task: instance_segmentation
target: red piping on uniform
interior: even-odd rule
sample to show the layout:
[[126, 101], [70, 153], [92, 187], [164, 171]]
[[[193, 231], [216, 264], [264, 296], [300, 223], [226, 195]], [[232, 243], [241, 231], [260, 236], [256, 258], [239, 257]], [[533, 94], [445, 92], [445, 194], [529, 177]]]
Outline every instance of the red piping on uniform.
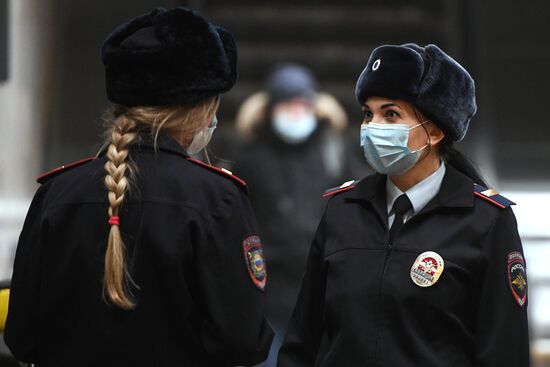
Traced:
[[93, 157], [89, 157], [72, 163], [65, 165], [63, 165], [52, 170], [41, 175], [37, 178], [37, 182], [48, 176], [59, 171], [84, 163], [88, 161], [93, 160], [97, 157], [94, 156]]
[[236, 176], [225, 171], [221, 169], [203, 162], [199, 160], [194, 159], [190, 157], [187, 157], [186, 159], [193, 162], [198, 164], [204, 167], [212, 169], [225, 175], [232, 178], [244, 186], [247, 186], [247, 183], [243, 180]]
[[474, 192], [474, 194], [498, 206], [503, 209], [507, 207], [503, 205], [482, 194], [477, 192]]
[[324, 198], [337, 193], [347, 191], [355, 187], [356, 186], [348, 186], [348, 187], [336, 190], [337, 191], [333, 191], [323, 194], [322, 198], [323, 197]]

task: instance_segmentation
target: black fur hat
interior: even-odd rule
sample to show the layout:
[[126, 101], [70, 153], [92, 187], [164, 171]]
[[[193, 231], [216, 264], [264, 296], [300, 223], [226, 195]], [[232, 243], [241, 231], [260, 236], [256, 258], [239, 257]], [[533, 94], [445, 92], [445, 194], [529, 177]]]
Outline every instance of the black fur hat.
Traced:
[[477, 111], [474, 81], [466, 70], [438, 47], [432, 44], [422, 47], [415, 44], [398, 45], [384, 45], [377, 48], [373, 51], [365, 68], [358, 79], [355, 93], [358, 101], [362, 106], [368, 97], [377, 96], [408, 101], [423, 112], [440, 127], [451, 140], [459, 141], [464, 138], [471, 119]]
[[227, 30], [214, 25], [194, 11], [183, 7], [178, 7], [171, 10], [157, 8], [148, 14], [134, 18], [115, 29], [104, 42], [101, 51], [102, 60], [105, 67], [107, 97], [111, 102], [128, 106], [151, 106], [185, 104], [192, 104], [230, 90], [237, 80], [237, 52], [234, 38]]

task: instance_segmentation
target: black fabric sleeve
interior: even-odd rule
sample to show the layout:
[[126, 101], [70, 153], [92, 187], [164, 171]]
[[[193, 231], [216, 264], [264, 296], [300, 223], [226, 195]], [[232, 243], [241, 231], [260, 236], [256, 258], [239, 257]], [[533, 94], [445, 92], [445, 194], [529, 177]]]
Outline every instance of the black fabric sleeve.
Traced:
[[495, 367], [506, 366], [525, 367], [529, 366], [529, 341], [527, 315], [527, 300], [523, 303], [521, 299], [522, 290], [527, 298], [527, 281], [521, 241], [518, 234], [516, 220], [511, 208], [502, 211], [486, 238], [484, 246], [484, 257], [481, 262], [478, 281], [480, 285], [475, 344], [476, 348], [476, 367]]
[[44, 207], [43, 203], [46, 189], [44, 185], [36, 192], [26, 217], [22, 231], [19, 238], [16, 254], [11, 284], [9, 307], [4, 336], [5, 341], [10, 350], [17, 359], [24, 362], [36, 362], [37, 358], [39, 326], [39, 302], [41, 278], [41, 246], [46, 241], [47, 231], [47, 226], [44, 216]]
[[220, 365], [253, 365], [266, 359], [274, 333], [264, 317], [266, 294], [254, 281], [253, 273], [249, 270], [243, 244], [245, 240], [260, 243], [256, 228], [256, 221], [248, 199], [243, 191], [235, 187], [225, 197], [212, 215], [206, 232], [197, 247], [197, 272], [204, 310], [204, 320], [201, 330], [202, 343], [210, 354], [221, 361]]
[[306, 270], [297, 302], [282, 346], [278, 356], [278, 367], [298, 367], [313, 366], [316, 360], [324, 329], [323, 319], [324, 307], [326, 272], [324, 257], [324, 217], [317, 230], [311, 247]]

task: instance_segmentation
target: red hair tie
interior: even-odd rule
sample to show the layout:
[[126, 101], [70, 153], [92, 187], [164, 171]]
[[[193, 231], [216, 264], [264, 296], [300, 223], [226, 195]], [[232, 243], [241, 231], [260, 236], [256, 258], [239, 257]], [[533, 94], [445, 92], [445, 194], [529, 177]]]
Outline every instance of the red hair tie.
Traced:
[[120, 220], [119, 216], [111, 216], [108, 221], [109, 224], [112, 225], [116, 225], [118, 226], [120, 224], [119, 221]]

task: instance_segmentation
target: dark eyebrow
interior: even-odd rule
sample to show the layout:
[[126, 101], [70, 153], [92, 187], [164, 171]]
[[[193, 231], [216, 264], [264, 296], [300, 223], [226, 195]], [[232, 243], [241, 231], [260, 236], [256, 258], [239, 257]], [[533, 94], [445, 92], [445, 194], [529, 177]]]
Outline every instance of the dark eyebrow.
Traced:
[[[382, 109], [386, 109], [392, 107], [396, 107], [402, 110], [403, 108], [398, 105], [399, 104], [391, 103], [386, 103], [388, 104], [381, 105], [380, 108]], [[370, 110], [372, 109], [367, 105], [369, 104], [366, 104], [362, 106], [362, 109], [363, 111]]]
[[400, 106], [394, 103], [387, 103], [389, 104], [385, 104], [381, 106], [381, 109], [385, 109], [391, 107], [396, 107], [400, 109], [403, 109]]

